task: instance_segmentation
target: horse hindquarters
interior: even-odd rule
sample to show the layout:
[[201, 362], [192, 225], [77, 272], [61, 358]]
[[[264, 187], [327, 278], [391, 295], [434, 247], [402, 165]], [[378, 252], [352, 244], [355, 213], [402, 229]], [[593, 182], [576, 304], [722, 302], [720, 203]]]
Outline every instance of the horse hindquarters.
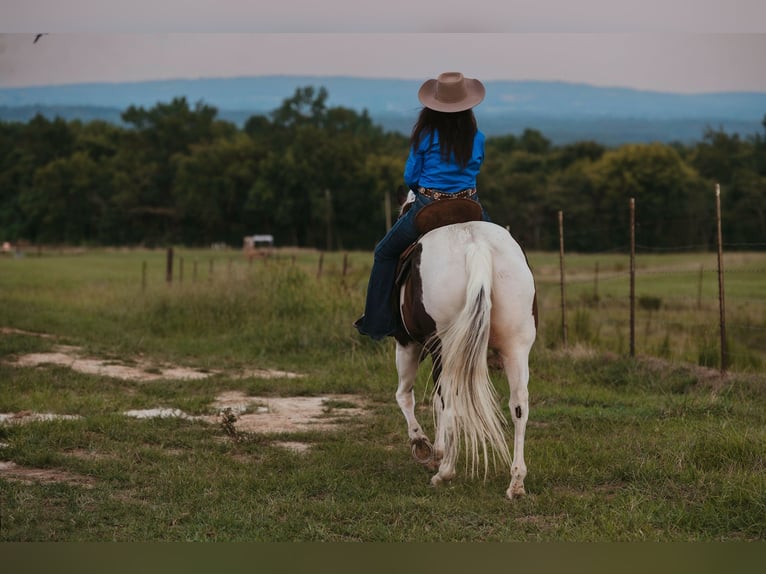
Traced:
[[478, 237], [464, 243], [466, 286], [464, 303], [456, 318], [445, 328], [437, 328], [436, 336], [440, 347], [441, 371], [439, 378], [440, 397], [435, 397], [434, 407], [437, 414], [436, 450], [444, 453], [438, 473], [431, 480], [435, 484], [454, 477], [461, 441], [465, 443], [473, 473], [477, 469], [480, 456], [484, 457], [484, 471], [486, 476], [490, 449], [510, 466], [511, 462], [504, 434], [503, 419], [487, 368], [486, 355], [489, 341], [493, 271], [492, 250], [487, 242]]

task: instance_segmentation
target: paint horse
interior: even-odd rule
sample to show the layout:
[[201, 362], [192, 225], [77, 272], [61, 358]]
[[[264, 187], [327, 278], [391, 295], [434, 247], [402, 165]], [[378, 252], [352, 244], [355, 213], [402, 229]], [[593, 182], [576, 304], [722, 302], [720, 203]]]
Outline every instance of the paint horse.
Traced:
[[[470, 460], [472, 477], [482, 465], [486, 478], [490, 456], [510, 469], [511, 481], [506, 493], [511, 499], [525, 494], [524, 481], [527, 471], [524, 459], [524, 436], [529, 413], [527, 384], [529, 378], [528, 357], [536, 336], [537, 314], [535, 285], [525, 254], [507, 230], [495, 224], [482, 221], [471, 221], [438, 227], [422, 235], [412, 250], [408, 277], [399, 287], [401, 317], [404, 330], [396, 334], [396, 360], [399, 382], [396, 398], [406, 420], [413, 457], [436, 472], [430, 482], [436, 486], [454, 477], [462, 444], [466, 450], [466, 465]], [[434, 386], [433, 401], [436, 439], [432, 445], [415, 415], [414, 381], [419, 364], [427, 353], [432, 357]], [[514, 444], [512, 458], [505, 437], [505, 422], [488, 371], [487, 354], [489, 347], [499, 352], [510, 388], [510, 411], [514, 427]], [[438, 202], [447, 205], [460, 199], [445, 199]]]

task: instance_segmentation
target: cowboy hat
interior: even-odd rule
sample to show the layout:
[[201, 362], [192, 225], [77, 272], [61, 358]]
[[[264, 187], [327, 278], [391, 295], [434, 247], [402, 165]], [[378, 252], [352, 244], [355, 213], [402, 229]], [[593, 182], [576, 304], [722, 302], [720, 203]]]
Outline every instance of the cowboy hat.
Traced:
[[460, 72], [447, 72], [439, 75], [437, 79], [430, 79], [423, 83], [418, 93], [418, 97], [421, 103], [426, 107], [433, 110], [443, 112], [457, 112], [467, 110], [477, 105], [485, 98], [485, 87], [479, 80], [466, 78]]

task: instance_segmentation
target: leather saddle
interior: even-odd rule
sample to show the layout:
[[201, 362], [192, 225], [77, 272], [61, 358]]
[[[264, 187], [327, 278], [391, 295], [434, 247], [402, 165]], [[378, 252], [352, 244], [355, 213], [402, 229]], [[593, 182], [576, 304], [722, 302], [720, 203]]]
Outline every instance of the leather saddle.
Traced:
[[413, 254], [420, 238], [433, 229], [453, 224], [482, 220], [482, 208], [478, 202], [464, 198], [453, 198], [433, 201], [422, 208], [415, 216], [415, 224], [421, 236], [400, 255], [396, 276], [396, 297], [398, 301], [398, 290], [407, 280], [410, 274]]
[[415, 224], [421, 235], [439, 227], [459, 223], [482, 220], [482, 208], [478, 202], [464, 198], [453, 198], [433, 201], [424, 206], [415, 216]]

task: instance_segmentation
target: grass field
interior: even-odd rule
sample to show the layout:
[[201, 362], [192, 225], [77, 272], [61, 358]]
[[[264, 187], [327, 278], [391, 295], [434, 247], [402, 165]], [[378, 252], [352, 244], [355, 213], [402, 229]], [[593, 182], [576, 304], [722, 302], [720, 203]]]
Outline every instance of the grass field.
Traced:
[[[357, 336], [350, 325], [361, 309], [370, 260], [369, 253], [349, 253], [347, 274], [343, 275], [343, 254], [325, 254], [320, 278], [316, 252], [293, 250], [248, 264], [238, 252], [176, 250], [176, 263], [184, 259], [184, 275], [167, 286], [163, 251], [85, 251], [0, 259], [0, 414], [53, 413], [73, 418], [0, 423], [0, 541], [213, 541], [535, 541], [539, 540], [664, 541], [762, 540], [766, 532], [766, 379], [763, 372], [766, 324], [766, 254], [727, 254], [727, 309], [732, 365], [723, 378], [718, 371], [715, 256], [694, 254], [639, 257], [637, 295], [644, 298], [637, 320], [637, 359], [628, 358], [627, 260], [623, 255], [567, 257], [569, 348], [561, 349], [557, 254], [529, 254], [540, 294], [541, 331], [531, 358], [530, 421], [527, 433], [528, 497], [511, 503], [503, 497], [509, 478], [496, 472], [485, 481], [458, 476], [451, 485], [437, 490], [429, 486], [429, 473], [411, 460], [404, 421], [394, 399], [396, 383], [392, 341], [377, 344]], [[193, 417], [216, 416], [213, 402], [221, 393], [236, 391], [255, 397], [355, 396], [364, 406], [363, 414], [345, 417], [332, 429], [256, 434]], [[63, 365], [18, 366], [19, 357], [77, 346], [81, 355], [141, 370], [155, 379], [131, 380], [80, 372]], [[124, 411], [153, 408], [179, 409], [189, 417], [131, 419]], [[168, 365], [188, 367], [209, 376], [195, 381], [158, 377]], [[325, 401], [327, 419], [355, 406], [343, 400]], [[427, 363], [419, 375], [415, 395], [424, 400], [429, 391]], [[278, 369], [305, 375], [297, 378], [267, 378], [254, 369]], [[491, 373], [506, 410], [508, 392], [501, 371]], [[428, 408], [423, 405], [419, 419], [430, 430]], [[283, 447], [287, 441], [309, 447], [300, 452]], [[142, 262], [148, 271], [142, 287]]]

